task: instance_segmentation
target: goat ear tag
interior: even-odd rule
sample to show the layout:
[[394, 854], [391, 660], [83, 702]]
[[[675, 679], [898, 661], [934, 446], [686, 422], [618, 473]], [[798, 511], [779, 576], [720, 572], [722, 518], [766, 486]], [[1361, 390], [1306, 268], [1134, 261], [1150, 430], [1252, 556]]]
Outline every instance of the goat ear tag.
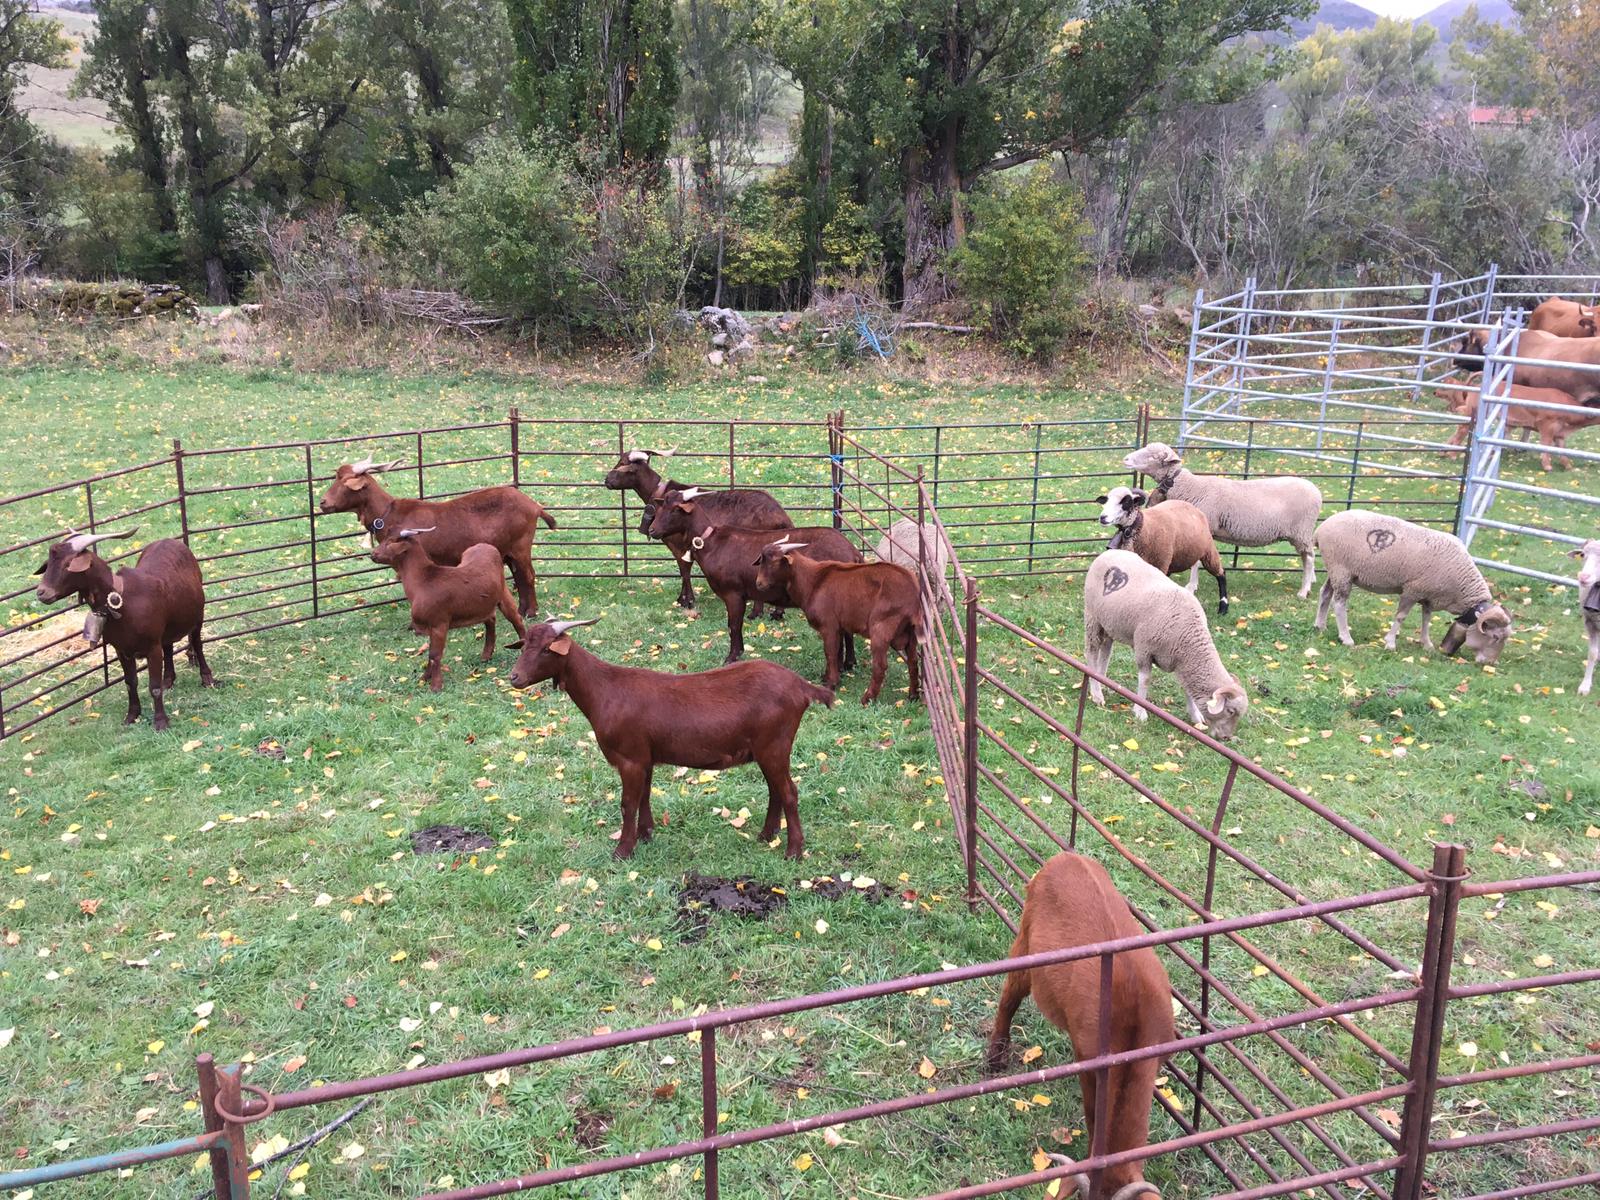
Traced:
[[77, 554], [68, 562], [67, 569], [72, 572], [84, 572], [89, 568], [93, 555], [86, 551]]
[[564, 635], [551, 642], [548, 648], [551, 652], [564, 656], [568, 654], [572, 644], [569, 636]]

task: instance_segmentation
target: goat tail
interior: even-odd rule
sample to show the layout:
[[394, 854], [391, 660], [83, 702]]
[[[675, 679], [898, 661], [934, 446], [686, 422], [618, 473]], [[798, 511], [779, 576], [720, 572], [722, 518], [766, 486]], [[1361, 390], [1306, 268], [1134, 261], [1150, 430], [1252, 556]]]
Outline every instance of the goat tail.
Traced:
[[541, 506], [539, 513], [539, 519], [543, 521], [552, 531], [558, 527], [555, 518], [551, 515], [549, 511]]
[[826, 688], [804, 681], [806, 688], [806, 694], [809, 703], [819, 703], [830, 708], [834, 706], [836, 699], [834, 692]]

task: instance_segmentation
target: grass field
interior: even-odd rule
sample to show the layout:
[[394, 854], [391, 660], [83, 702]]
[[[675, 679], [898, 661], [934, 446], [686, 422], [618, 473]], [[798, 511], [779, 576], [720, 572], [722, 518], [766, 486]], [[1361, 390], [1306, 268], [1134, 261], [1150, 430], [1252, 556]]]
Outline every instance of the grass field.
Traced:
[[[0, 836], [0, 1029], [16, 1030], [1, 1052], [0, 1147], [11, 1166], [51, 1161], [194, 1132], [192, 1054], [252, 1062], [251, 1082], [274, 1091], [431, 1062], [1003, 955], [1008, 931], [959, 903], [963, 875], [925, 712], [907, 701], [899, 665], [876, 707], [858, 705], [864, 675], [846, 679], [837, 708], [808, 715], [795, 750], [809, 857], [797, 871], [752, 836], [740, 813], [765, 801], [758, 774], [656, 774], [667, 825], [626, 865], [610, 859], [617, 783], [565, 696], [509, 689], [510, 650], [480, 670], [474, 634], [452, 636], [444, 693], [421, 691], [418, 646], [397, 610], [386, 607], [218, 643], [209, 654], [222, 686], [208, 693], [180, 666], [169, 735], [120, 727], [120, 690], [0, 745], [11, 806]], [[1220, 647], [1254, 699], [1236, 746], [1422, 864], [1434, 839], [1466, 840], [1479, 876], [1528, 875], [1600, 862], [1600, 712], [1574, 695], [1584, 650], [1570, 591], [1498, 577], [1519, 628], [1497, 671], [1378, 644], [1391, 602], [1356, 594], [1353, 649], [1309, 630], [1314, 601], [1294, 598], [1292, 575], [1263, 569], [1234, 578], [1235, 612], [1215, 625]], [[813, 419], [842, 406], [857, 424], [1081, 419], [1080, 448], [1115, 443], [1139, 398], [1174, 411], [1175, 388], [952, 388], [863, 376], [701, 384], [660, 391], [457, 376], [331, 375], [86, 365], [18, 370], [0, 386], [0, 494], [163, 455], [174, 435], [192, 449], [502, 418], [509, 405], [541, 417]], [[698, 1128], [697, 1048], [687, 1043], [386, 1097], [307, 1156], [306, 1196], [408, 1195], [691, 1136]], [[721, 1040], [726, 1130], [920, 1089], [925, 1058], [941, 1083], [974, 1078], [997, 984], [795, 1018]], [[724, 1155], [724, 1195], [907, 1196], [1026, 1170], [1036, 1145], [1082, 1151], [1075, 1089], [1056, 1088], [1048, 1106], [997, 1097], [847, 1129], [838, 1147], [818, 1135]], [[605, 617], [580, 637], [605, 657], [672, 670], [713, 667], [726, 651], [721, 613], [680, 614], [667, 582], [546, 578], [540, 590], [545, 614]], [[1573, 891], [1545, 911], [1530, 896], [1469, 902], [1462, 915], [1462, 978], [1594, 966], [1595, 896]], [[1456, 1005], [1445, 1069], [1583, 1051], [1600, 1004], [1578, 991]], [[1314, 895], [1392, 884], [1376, 862], [1341, 854], [1270, 793], [1244, 789], [1231, 817], [1259, 859]], [[1013, 539], [1037, 428], [974, 432], [970, 449], [1009, 449], [985, 482], [947, 486], [948, 500], [976, 504], [962, 543], [992, 549]], [[1147, 773], [1208, 820], [1217, 765], [1174, 757], [1181, 745], [1112, 705], [1087, 726], [1127, 766]], [[1593, 1107], [1588, 1075], [1550, 1085], [1465, 1089], [1441, 1097], [1441, 1129], [1477, 1132], [1527, 1119], [1561, 1119]], [[1077, 574], [987, 581], [985, 602], [1074, 651], [1082, 643]], [[790, 903], [767, 921], [683, 921], [675, 894], [687, 870], [784, 884]], [[1577, 1137], [1477, 1160], [1476, 1175], [1440, 1173], [1445, 1191], [1540, 1178], [1596, 1156]], [[185, 1160], [76, 1188], [89, 1196], [171, 1196], [205, 1186]], [[697, 1195], [694, 1162], [572, 1187], [567, 1196]], [[751, 651], [817, 672], [817, 639], [795, 619], [745, 631]], [[407, 833], [437, 823], [482, 829], [497, 845], [474, 856], [413, 856]], [[1039, 656], [1011, 649], [995, 663], [1066, 712], [1076, 696]], [[1168, 1197], [1213, 1195], [1221, 1182], [1196, 1155], [1151, 1166]], [[1295, 948], [1304, 970], [1351, 989], [1372, 981], [1323, 940]], [[822, 900], [797, 881], [849, 872], [888, 884], [888, 900]], [[1125, 806], [1119, 829], [1163, 847], [1178, 870], [1194, 870], [1194, 847], [1158, 837], [1150, 810]], [[1028, 1008], [1017, 1037], [1061, 1059], [1066, 1042]], [[253, 1127], [252, 1142], [310, 1131], [321, 1112]], [[1239, 964], [1248, 997], [1284, 1011], [1289, 999]], [[812, 480], [814, 464], [774, 461], [762, 481]], [[1249, 912], [1273, 901], [1239, 886], [1218, 907]], [[1023, 726], [1039, 762], [1065, 762], [1058, 745]], [[1372, 479], [1362, 500], [1409, 496], [1408, 485]], [[596, 433], [582, 444], [589, 470], [616, 445]], [[886, 432], [862, 437], [900, 451], [925, 440]], [[6, 561], [0, 579], [9, 591], [37, 564]], [[553, 562], [578, 535], [541, 535]], [[537, 491], [544, 462], [531, 451], [524, 479]], [[1504, 553], [1553, 556], [1554, 548], [1503, 543]], [[562, 487], [547, 500], [558, 510], [585, 494]], [[1176, 705], [1177, 689], [1162, 677], [1153, 696]], [[17, 600], [4, 619], [25, 620], [34, 604]], [[1111, 671], [1132, 676], [1125, 650]]]

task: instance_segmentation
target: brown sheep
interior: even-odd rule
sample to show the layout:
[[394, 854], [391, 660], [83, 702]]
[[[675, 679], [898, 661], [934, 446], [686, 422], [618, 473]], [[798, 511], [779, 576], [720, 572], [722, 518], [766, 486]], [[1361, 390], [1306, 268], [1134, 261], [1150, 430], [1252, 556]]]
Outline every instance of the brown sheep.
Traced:
[[[1014, 958], [1141, 936], [1143, 932], [1103, 866], [1094, 860], [1064, 851], [1047, 861], [1029, 882], [1018, 933], [1009, 955]], [[1099, 1055], [1101, 961], [1098, 955], [1045, 967], [1012, 971], [1006, 978], [986, 1055], [987, 1070], [998, 1074], [1007, 1061], [1012, 1021], [1020, 1004], [1030, 995], [1045, 1018], [1068, 1033], [1076, 1060]], [[1110, 1053], [1119, 1054], [1176, 1040], [1170, 980], [1154, 950], [1149, 947], [1122, 952], [1113, 957], [1111, 1027], [1107, 1041]], [[1086, 1129], [1092, 1147], [1098, 1122], [1107, 1121], [1104, 1147], [1108, 1155], [1144, 1146], [1149, 1143], [1149, 1117], [1161, 1060], [1152, 1056], [1109, 1069], [1106, 1096], [1098, 1096], [1096, 1072], [1079, 1073]], [[1108, 1167], [1101, 1173], [1100, 1194], [1118, 1200], [1147, 1195], [1159, 1198], [1159, 1191], [1144, 1179], [1142, 1161]], [[1088, 1200], [1090, 1189], [1086, 1173], [1074, 1177], [1079, 1197]]]
[[1168, 576], [1189, 569], [1188, 591], [1192, 594], [1197, 590], [1198, 572], [1202, 567], [1216, 579], [1219, 590], [1218, 614], [1228, 613], [1227, 578], [1205, 514], [1192, 504], [1179, 500], [1169, 500], [1156, 507], [1147, 507], [1148, 494], [1142, 489], [1119, 486], [1096, 499], [1103, 507], [1099, 522], [1119, 529], [1107, 548], [1130, 550]]

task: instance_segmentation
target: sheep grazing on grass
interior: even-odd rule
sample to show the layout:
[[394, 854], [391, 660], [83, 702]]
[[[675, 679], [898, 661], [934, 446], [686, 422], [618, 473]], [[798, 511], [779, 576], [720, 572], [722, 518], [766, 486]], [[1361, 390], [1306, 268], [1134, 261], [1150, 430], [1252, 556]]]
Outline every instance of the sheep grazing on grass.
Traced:
[[[1233, 736], [1248, 707], [1248, 697], [1240, 681], [1226, 670], [1214, 645], [1203, 610], [1196, 598], [1129, 550], [1105, 550], [1093, 561], [1085, 581], [1085, 640], [1088, 666], [1105, 676], [1114, 642], [1132, 646], [1138, 671], [1137, 696], [1145, 699], [1153, 666], [1175, 674], [1185, 693], [1191, 723], [1205, 722], [1213, 736], [1225, 740]], [[1104, 705], [1104, 690], [1097, 680], [1089, 680], [1090, 699]], [[1144, 707], [1134, 706], [1137, 718], [1148, 719]]]
[[1333, 605], [1341, 642], [1353, 645], [1348, 626], [1348, 599], [1353, 586], [1376, 594], [1399, 595], [1398, 608], [1383, 645], [1394, 651], [1398, 634], [1413, 605], [1422, 605], [1421, 643], [1425, 649], [1433, 650], [1428, 624], [1435, 608], [1458, 614], [1439, 648], [1445, 654], [1455, 654], [1465, 642], [1481, 664], [1497, 662], [1513, 625], [1505, 608], [1494, 601], [1490, 588], [1459, 539], [1450, 534], [1370, 511], [1354, 509], [1331, 516], [1316, 529], [1315, 538], [1323, 557], [1326, 574], [1314, 627], [1325, 630], [1329, 607]]
[[1578, 695], [1588, 695], [1591, 690], [1596, 661], [1600, 659], [1600, 540], [1590, 539], [1581, 548], [1571, 552], [1571, 557], [1583, 561], [1578, 576], [1581, 609], [1588, 639], [1588, 652], [1583, 679], [1578, 689]]
[[[1016, 958], [1139, 936], [1144, 933], [1100, 862], [1065, 851], [1047, 861], [1029, 882], [1019, 930], [1009, 956]], [[991, 1075], [1003, 1070], [1008, 1056], [1012, 1021], [1019, 1006], [1031, 994], [1040, 1012], [1054, 1025], [1068, 1032], [1077, 1060], [1097, 1057], [1101, 1041], [1100, 1018], [1101, 961], [1098, 956], [1008, 973], [986, 1052], [986, 1068]], [[1106, 1041], [1112, 1054], [1121, 1054], [1176, 1040], [1170, 980], [1153, 948], [1145, 947], [1113, 955], [1111, 1025]], [[1106, 1123], [1105, 1149], [1110, 1155], [1149, 1144], [1149, 1119], [1161, 1061], [1154, 1056], [1110, 1067], [1105, 1094], [1099, 1095], [1096, 1072], [1086, 1071], [1078, 1076], [1090, 1145], [1101, 1122]], [[1147, 1196], [1161, 1200], [1158, 1188], [1144, 1180], [1142, 1160], [1105, 1168], [1100, 1179], [1100, 1196], [1118, 1200]], [[1090, 1200], [1090, 1181], [1086, 1173], [1072, 1176], [1078, 1200]]]
[[1183, 458], [1168, 444], [1153, 442], [1124, 457], [1124, 466], [1155, 478], [1159, 486], [1147, 503], [1151, 509], [1164, 500], [1184, 500], [1205, 513], [1214, 539], [1245, 547], [1258, 547], [1287, 540], [1302, 557], [1303, 580], [1298, 596], [1308, 597], [1315, 578], [1315, 552], [1313, 536], [1323, 499], [1315, 483], [1292, 475], [1243, 480], [1197, 475], [1183, 467]]
[[1100, 523], [1118, 528], [1108, 548], [1131, 550], [1164, 574], [1170, 575], [1188, 569], [1190, 574], [1187, 590], [1192, 594], [1196, 592], [1199, 569], [1203, 566], [1217, 581], [1219, 592], [1218, 614], [1227, 614], [1228, 604], [1226, 576], [1205, 515], [1191, 504], [1180, 500], [1172, 500], [1146, 512], [1147, 493], [1141, 489], [1118, 486], [1096, 500], [1103, 506]]

